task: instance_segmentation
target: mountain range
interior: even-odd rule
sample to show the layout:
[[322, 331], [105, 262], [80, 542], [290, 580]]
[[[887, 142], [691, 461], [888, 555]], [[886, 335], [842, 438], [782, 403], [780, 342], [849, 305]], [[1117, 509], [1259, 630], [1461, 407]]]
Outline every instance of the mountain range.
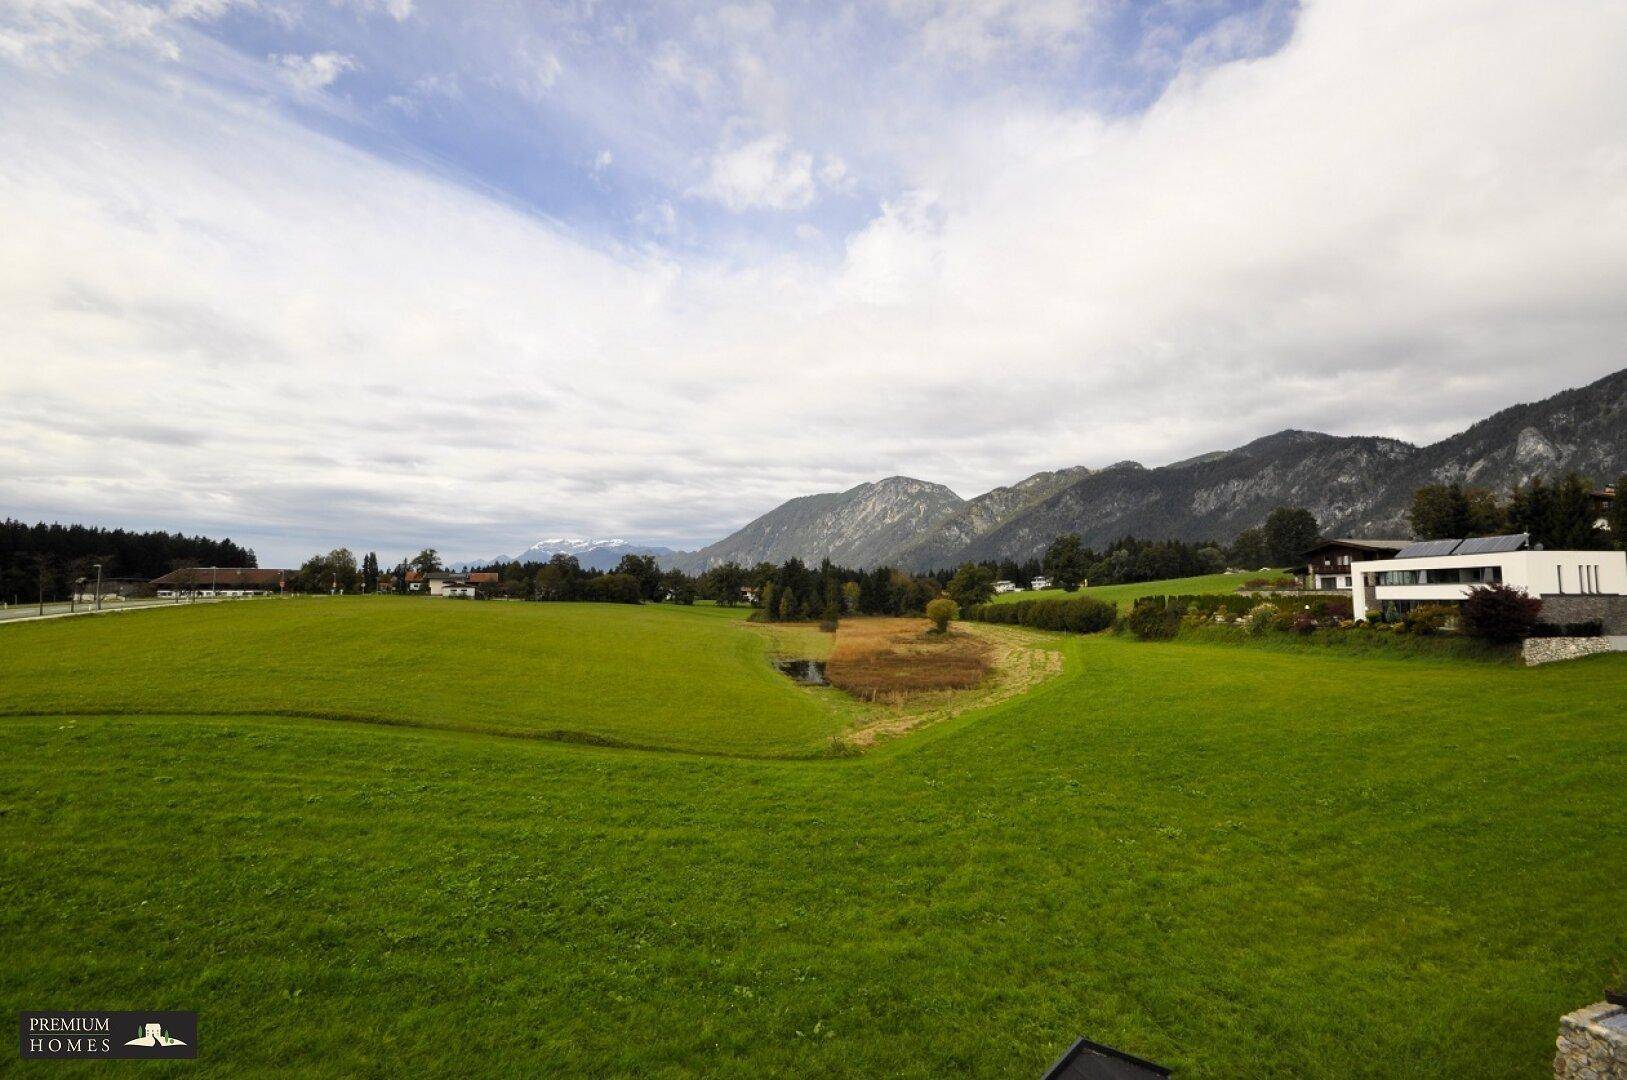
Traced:
[[1390, 438], [1285, 430], [1232, 450], [1209, 453], [1155, 468], [1128, 461], [1097, 470], [1081, 466], [1041, 473], [966, 501], [943, 485], [897, 475], [834, 493], [795, 497], [720, 541], [696, 551], [663, 555], [661, 563], [695, 573], [728, 560], [747, 565], [796, 557], [813, 564], [824, 558], [853, 567], [888, 565], [922, 571], [976, 560], [1037, 558], [1057, 535], [1072, 532], [1098, 550], [1119, 537], [1228, 541], [1280, 505], [1303, 506], [1315, 515], [1325, 536], [1408, 537], [1407, 511], [1414, 491], [1425, 484], [1457, 481], [1502, 492], [1531, 479], [1576, 471], [1601, 483], [1627, 473], [1627, 368], [1584, 387], [1503, 410], [1448, 439], [1422, 447]]
[[677, 554], [669, 547], [638, 544], [622, 539], [598, 539], [553, 537], [540, 540], [516, 556], [500, 556], [490, 562], [504, 562], [541, 563], [549, 561], [556, 554], [573, 555], [582, 567], [607, 571], [614, 569], [624, 555], [652, 555], [663, 559]]

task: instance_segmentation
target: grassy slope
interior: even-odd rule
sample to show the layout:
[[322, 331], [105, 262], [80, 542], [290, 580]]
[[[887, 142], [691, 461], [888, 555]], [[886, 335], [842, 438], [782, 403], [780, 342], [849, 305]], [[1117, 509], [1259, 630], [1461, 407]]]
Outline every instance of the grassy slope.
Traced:
[[1152, 595], [1202, 595], [1233, 592], [1246, 581], [1255, 578], [1277, 576], [1276, 572], [1263, 574], [1257, 571], [1246, 573], [1208, 575], [1120, 585], [1088, 587], [1069, 594], [1060, 589], [1052, 589], [1004, 594], [994, 600], [998, 603], [1009, 603], [1031, 599], [1054, 599], [1072, 596], [1088, 596], [1125, 606], [1138, 597]]
[[1627, 953], [1627, 817], [1619, 786], [1627, 767], [1627, 656], [1535, 669], [1258, 651], [1198, 644], [1147, 645], [1111, 638], [1065, 638], [1069, 675], [984, 715], [951, 722], [854, 761], [727, 761], [292, 718], [9, 718], [0, 789], [0, 1008], [200, 1007], [206, 1070], [301, 1068], [316, 1074], [469, 1072], [478, 1062], [511, 1075], [1033, 1075], [1081, 1032], [1176, 1066], [1182, 1077], [1536, 1075], [1548, 1066], [1557, 1015], [1591, 1000]]
[[9, 661], [0, 670], [0, 708], [245, 712], [299, 710], [429, 725], [526, 733], [567, 733], [639, 745], [767, 755], [816, 751], [842, 722], [804, 694], [787, 693], [785, 680], [768, 665], [766, 641], [735, 626], [743, 611], [726, 609], [625, 608], [585, 604], [458, 603], [406, 598], [321, 599], [255, 601], [0, 627]]

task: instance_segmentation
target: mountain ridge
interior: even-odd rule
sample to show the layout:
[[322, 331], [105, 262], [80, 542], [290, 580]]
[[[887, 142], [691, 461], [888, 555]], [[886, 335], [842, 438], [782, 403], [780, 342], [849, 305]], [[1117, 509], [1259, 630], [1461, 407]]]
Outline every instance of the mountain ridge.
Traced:
[[878, 481], [863, 483], [843, 491], [794, 497], [721, 540], [694, 552], [680, 553], [664, 560], [664, 564], [695, 573], [730, 560], [746, 566], [765, 561], [778, 563], [794, 557], [815, 563], [827, 557], [841, 564], [855, 566], [880, 565], [890, 553], [966, 502], [946, 486], [903, 476], [891, 476]]
[[546, 562], [558, 553], [574, 556], [584, 569], [613, 570], [624, 555], [652, 555], [660, 559], [678, 554], [673, 548], [642, 544], [619, 538], [548, 537], [538, 541], [516, 556], [502, 555], [479, 565], [510, 562], [533, 563]]
[[1405, 536], [1412, 491], [1425, 484], [1457, 481], [1503, 492], [1532, 478], [1575, 470], [1605, 483], [1627, 471], [1627, 372], [1626, 367], [1582, 387], [1566, 390], [1541, 401], [1511, 405], [1442, 440], [1422, 446], [1383, 436], [1339, 435], [1289, 428], [1255, 438], [1231, 450], [1210, 451], [1154, 468], [1125, 460], [1100, 469], [1080, 466], [1042, 472], [967, 500], [930, 481], [897, 476], [836, 492], [793, 498], [715, 544], [662, 560], [694, 573], [730, 559], [745, 564], [796, 557], [813, 564], [825, 557], [850, 566], [894, 565], [917, 572], [988, 559], [1026, 559], [1040, 555], [1056, 535], [1073, 531], [1097, 549], [1126, 534], [1161, 539], [1228, 541], [1244, 528], [1258, 526], [1275, 505], [1306, 506], [1328, 535]]

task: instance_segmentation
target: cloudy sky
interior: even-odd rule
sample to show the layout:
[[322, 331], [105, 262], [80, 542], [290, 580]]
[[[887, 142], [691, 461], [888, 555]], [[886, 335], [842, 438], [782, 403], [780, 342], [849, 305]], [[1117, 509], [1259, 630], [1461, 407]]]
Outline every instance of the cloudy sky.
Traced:
[[1135, 459], [1154, 465], [1291, 427], [1435, 440], [1500, 407], [1587, 382], [1627, 364], [1627, 10], [1622, 0], [907, 0], [627, 4], [590, 0], [0, 0], [0, 514], [232, 535], [277, 565], [341, 543], [393, 559], [427, 544], [461, 558], [516, 551], [541, 535], [617, 535], [686, 547], [714, 539], [786, 498], [900, 473], [943, 482], [969, 496], [1044, 468]]

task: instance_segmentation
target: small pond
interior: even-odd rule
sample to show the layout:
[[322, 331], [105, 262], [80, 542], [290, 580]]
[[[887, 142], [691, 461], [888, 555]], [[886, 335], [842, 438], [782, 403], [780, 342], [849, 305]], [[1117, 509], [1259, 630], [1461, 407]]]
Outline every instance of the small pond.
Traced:
[[829, 685], [825, 675], [826, 661], [801, 659], [792, 660], [783, 659], [774, 661], [778, 671], [801, 684], [821, 686]]

